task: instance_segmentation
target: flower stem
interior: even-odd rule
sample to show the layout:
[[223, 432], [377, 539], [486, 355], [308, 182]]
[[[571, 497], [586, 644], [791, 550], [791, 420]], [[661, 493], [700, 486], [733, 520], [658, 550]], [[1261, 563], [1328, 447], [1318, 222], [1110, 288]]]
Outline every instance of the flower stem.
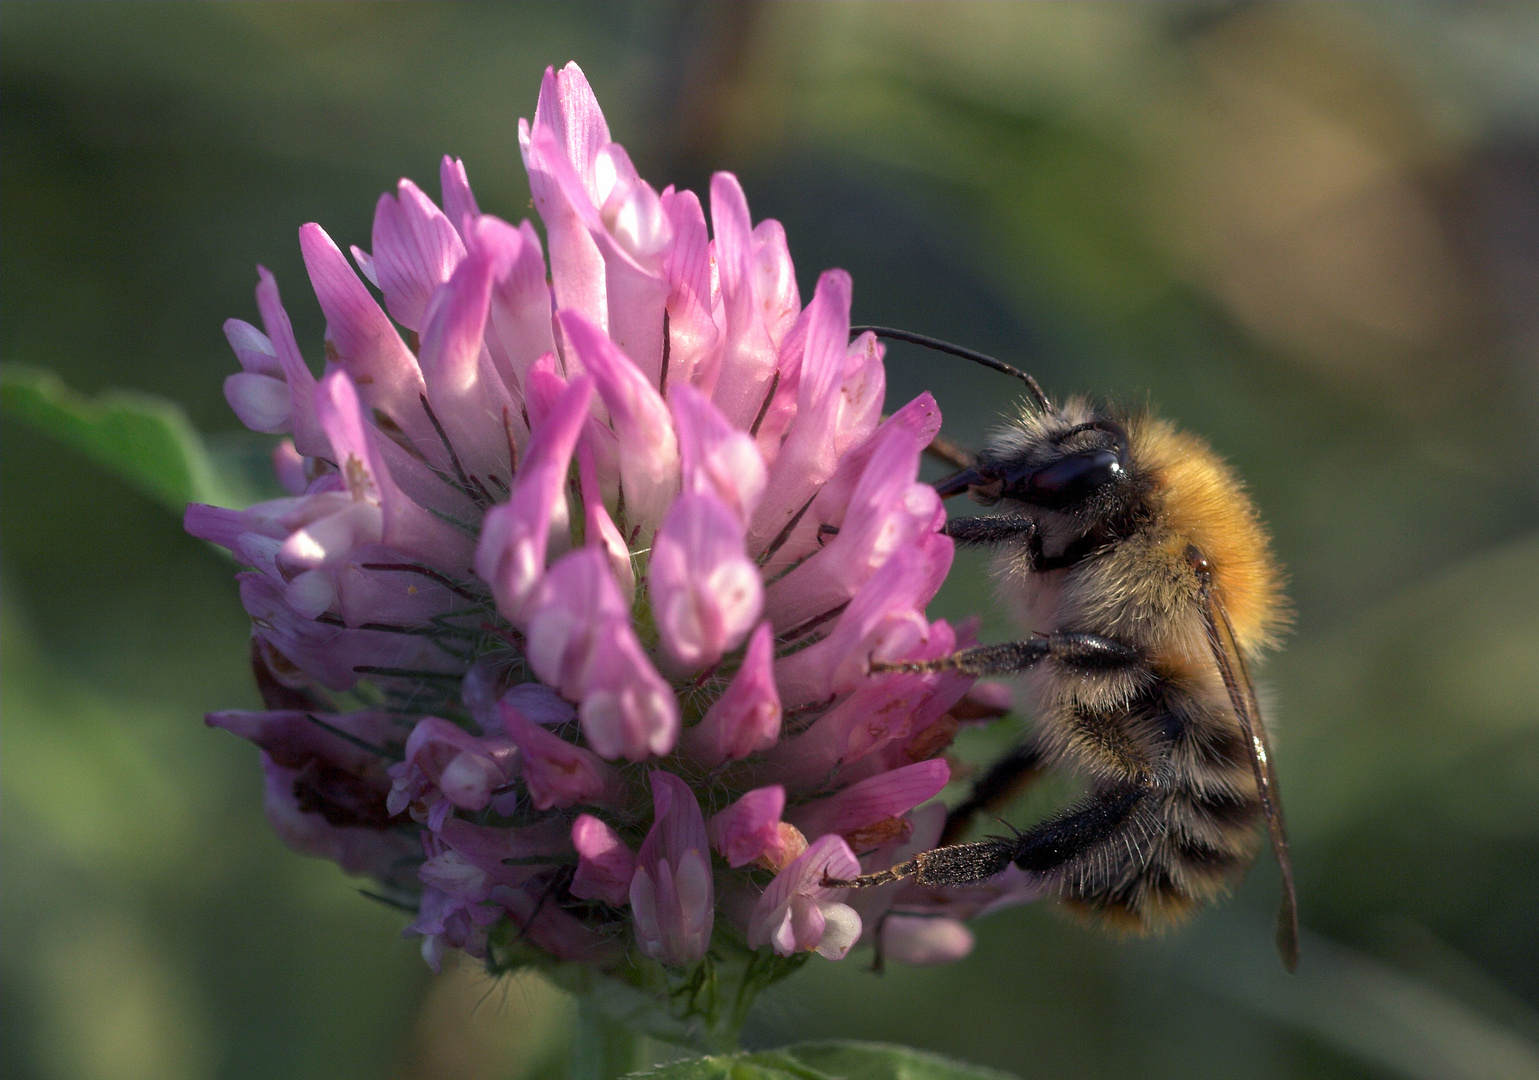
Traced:
[[649, 1067], [653, 1064], [654, 1052], [651, 1039], [608, 1015], [585, 995], [578, 994], [577, 1020], [570, 1057], [569, 1080], [611, 1080]]

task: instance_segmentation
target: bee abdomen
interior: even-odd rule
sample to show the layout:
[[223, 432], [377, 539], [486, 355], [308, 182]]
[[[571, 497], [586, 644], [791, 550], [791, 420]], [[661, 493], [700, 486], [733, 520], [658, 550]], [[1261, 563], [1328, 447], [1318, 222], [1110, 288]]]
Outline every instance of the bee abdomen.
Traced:
[[1067, 908], [1103, 921], [1117, 929], [1143, 934], [1181, 920], [1201, 905], [1233, 888], [1254, 859], [1259, 843], [1260, 804], [1253, 798], [1176, 790], [1166, 792], [1149, 814], [1129, 823], [1074, 866], [1066, 867], [1060, 882], [1060, 898]]

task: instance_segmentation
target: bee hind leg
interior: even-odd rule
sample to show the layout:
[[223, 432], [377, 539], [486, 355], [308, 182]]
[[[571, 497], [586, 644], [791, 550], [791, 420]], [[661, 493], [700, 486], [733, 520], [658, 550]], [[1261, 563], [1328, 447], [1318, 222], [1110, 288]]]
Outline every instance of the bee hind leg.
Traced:
[[993, 764], [985, 774], [975, 782], [968, 797], [949, 812], [940, 837], [941, 845], [952, 844], [967, 831], [977, 813], [992, 813], [998, 811], [1041, 773], [1043, 766], [1042, 753], [1033, 742], [1027, 742], [1017, 746]]
[[1052, 873], [1113, 836], [1128, 823], [1153, 788], [1147, 784], [1129, 783], [1110, 788], [1060, 815], [1012, 838], [995, 837], [976, 842], [938, 847], [888, 869], [849, 879], [824, 878], [822, 885], [828, 888], [866, 888], [911, 878], [920, 886], [964, 886], [983, 882], [1003, 872], [1010, 864], [1040, 876]]
[[924, 852], [905, 862], [885, 870], [849, 879], [825, 878], [822, 884], [829, 888], [866, 888], [911, 878], [918, 884], [928, 886], [957, 886], [982, 882], [1002, 872], [1014, 858], [1017, 841], [1012, 839], [994, 838], [974, 843], [947, 846]]

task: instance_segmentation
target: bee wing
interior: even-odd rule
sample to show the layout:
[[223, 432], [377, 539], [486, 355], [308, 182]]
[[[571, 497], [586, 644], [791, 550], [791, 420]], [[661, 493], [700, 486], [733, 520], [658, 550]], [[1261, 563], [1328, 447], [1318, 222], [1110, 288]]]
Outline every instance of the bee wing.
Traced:
[[1279, 911], [1276, 944], [1286, 969], [1293, 973], [1298, 963], [1298, 925], [1296, 895], [1289, 844], [1277, 780], [1270, 750], [1253, 686], [1244, 657], [1238, 646], [1227, 613], [1205, 587], [1203, 609], [1209, 643], [1249, 750], [1249, 755], [1274, 853], [1282, 873], [1283, 893]]

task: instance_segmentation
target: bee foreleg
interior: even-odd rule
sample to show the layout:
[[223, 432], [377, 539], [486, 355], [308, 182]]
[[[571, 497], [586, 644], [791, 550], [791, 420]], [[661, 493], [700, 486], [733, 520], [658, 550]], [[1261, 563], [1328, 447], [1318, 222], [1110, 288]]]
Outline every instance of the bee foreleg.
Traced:
[[971, 516], [947, 520], [941, 532], [964, 545], [993, 545], [1010, 541], [1023, 541], [1040, 549], [1040, 539], [1034, 519], [1018, 515]]

